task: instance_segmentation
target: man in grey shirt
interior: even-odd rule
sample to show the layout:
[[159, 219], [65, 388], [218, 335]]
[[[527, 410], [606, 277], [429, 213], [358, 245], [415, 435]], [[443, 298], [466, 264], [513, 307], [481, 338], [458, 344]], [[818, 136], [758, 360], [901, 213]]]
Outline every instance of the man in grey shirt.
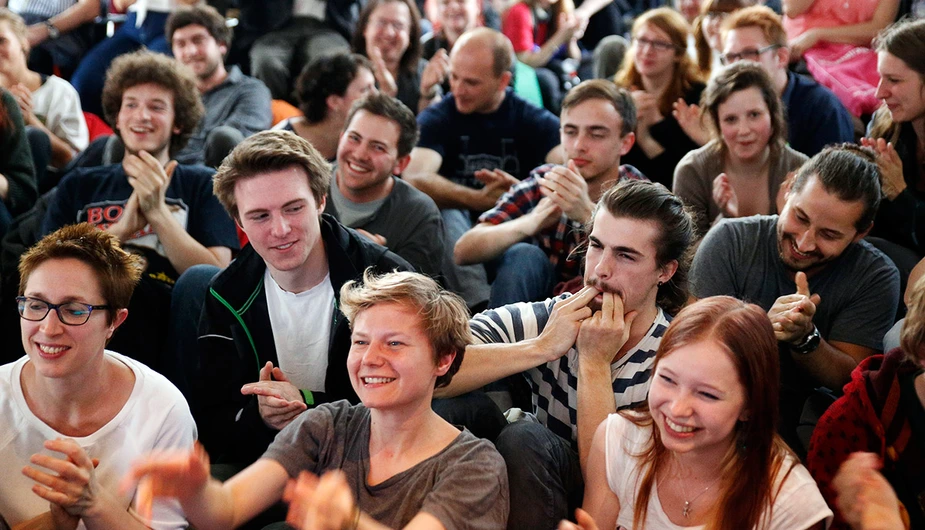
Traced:
[[199, 163], [216, 168], [229, 152], [243, 139], [259, 131], [269, 129], [272, 124], [271, 98], [269, 90], [261, 81], [243, 74], [237, 65], [226, 69], [223, 61], [232, 37], [223, 17], [210, 5], [198, 5], [192, 7], [179, 9], [168, 18], [166, 24], [166, 36], [178, 61], [192, 69], [197, 79], [197, 84], [206, 112], [186, 147], [176, 155], [180, 163]]
[[413, 112], [397, 99], [383, 94], [373, 94], [356, 103], [351, 110], [337, 148], [337, 163], [331, 183], [325, 212], [334, 216], [344, 225], [352, 228], [407, 260], [419, 271], [432, 276], [440, 274], [444, 251], [443, 222], [439, 211], [433, 200], [398, 177], [409, 163], [411, 150], [418, 140], [418, 126]]
[[863, 239], [871, 229], [880, 199], [879, 171], [872, 153], [848, 144], [825, 149], [803, 165], [794, 179], [780, 216], [760, 216], [722, 221], [707, 234], [695, 256], [691, 275], [693, 296], [699, 298], [725, 294], [758, 304], [767, 310], [781, 349], [781, 434], [792, 444], [802, 405], [815, 387], [823, 386], [837, 392], [849, 381], [850, 374], [860, 361], [880, 350], [882, 338], [892, 325], [899, 300], [899, 274], [891, 260]]

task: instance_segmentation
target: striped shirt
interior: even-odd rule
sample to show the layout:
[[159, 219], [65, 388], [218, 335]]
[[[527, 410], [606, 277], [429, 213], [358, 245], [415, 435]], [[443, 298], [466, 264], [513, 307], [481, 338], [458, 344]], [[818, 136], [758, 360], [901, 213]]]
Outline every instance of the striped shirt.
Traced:
[[[523, 372], [532, 388], [534, 412], [541, 423], [565, 440], [571, 440], [573, 447], [577, 447], [577, 398], [579, 353], [574, 345], [564, 356]], [[567, 293], [541, 302], [512, 304], [475, 315], [469, 322], [476, 344], [504, 343], [514, 343], [537, 337], [545, 327], [555, 303], [572, 295]], [[657, 316], [646, 334], [635, 347], [611, 365], [611, 378], [617, 409], [632, 408], [646, 401], [655, 353], [672, 317], [659, 308]]]

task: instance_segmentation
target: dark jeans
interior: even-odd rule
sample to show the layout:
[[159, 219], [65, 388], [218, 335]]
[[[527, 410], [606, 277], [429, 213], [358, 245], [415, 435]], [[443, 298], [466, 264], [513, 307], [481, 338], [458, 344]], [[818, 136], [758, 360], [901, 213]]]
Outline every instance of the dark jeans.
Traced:
[[547, 255], [539, 246], [531, 243], [520, 242], [509, 248], [497, 261], [494, 280], [491, 285], [491, 291], [488, 308], [494, 308], [501, 307], [508, 304], [520, 302], [532, 302], [545, 299], [551, 296], [555, 285], [555, 270]]

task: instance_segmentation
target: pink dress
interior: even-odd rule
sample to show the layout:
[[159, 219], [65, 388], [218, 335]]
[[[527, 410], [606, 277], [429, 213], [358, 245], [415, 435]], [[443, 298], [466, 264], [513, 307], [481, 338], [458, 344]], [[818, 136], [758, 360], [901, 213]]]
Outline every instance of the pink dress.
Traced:
[[[804, 53], [804, 58], [813, 77], [821, 84], [831, 89], [853, 115], [872, 114], [881, 104], [875, 95], [879, 77], [876, 67], [877, 55], [872, 49], [848, 44], [831, 43], [822, 41]], [[854, 25], [872, 20], [879, 0], [816, 0], [805, 13], [792, 18], [785, 16], [783, 22], [789, 39], [794, 39], [809, 29]]]

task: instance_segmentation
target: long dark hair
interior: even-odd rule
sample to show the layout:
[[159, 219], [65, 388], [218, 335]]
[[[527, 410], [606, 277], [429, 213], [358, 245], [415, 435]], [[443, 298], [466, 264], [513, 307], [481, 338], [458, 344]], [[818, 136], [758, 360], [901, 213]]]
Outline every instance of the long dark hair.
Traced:
[[[925, 47], [925, 19], [912, 19], [906, 18], [882, 30], [874, 40], [873, 45], [877, 52], [884, 51], [894, 56], [902, 61], [919, 75], [925, 83], [925, 56], [922, 52]], [[870, 136], [876, 138], [883, 138], [896, 144], [899, 139], [901, 124], [893, 122], [891, 114], [883, 104], [875, 115], [871, 130]]]
[[411, 0], [370, 0], [359, 14], [355, 30], [352, 36], [351, 44], [354, 52], [364, 56], [369, 57], [366, 47], [364, 34], [369, 22], [371, 15], [379, 6], [392, 2], [403, 3], [408, 7], [410, 15], [409, 38], [409, 44], [400, 61], [399, 70], [406, 72], [413, 73], [417, 71], [418, 63], [422, 53], [420, 24], [421, 16], [415, 2]]

